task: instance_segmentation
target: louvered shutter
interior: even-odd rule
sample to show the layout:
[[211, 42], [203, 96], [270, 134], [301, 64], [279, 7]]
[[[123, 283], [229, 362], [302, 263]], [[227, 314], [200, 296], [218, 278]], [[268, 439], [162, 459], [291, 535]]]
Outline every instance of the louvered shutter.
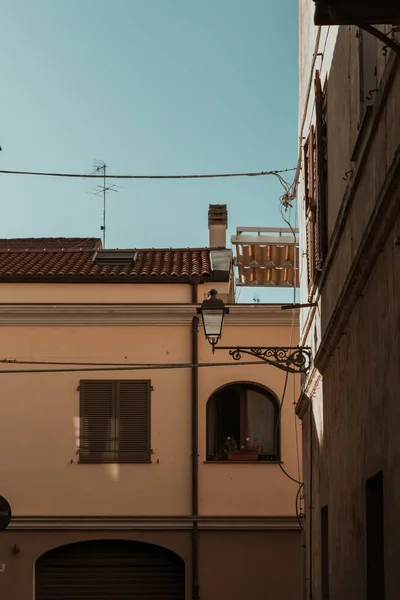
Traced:
[[313, 289], [315, 277], [315, 238], [314, 240], [315, 232], [315, 225], [313, 213], [311, 210], [308, 210], [306, 218], [306, 233], [307, 255], [307, 270], [308, 292], [308, 298], [310, 302], [313, 294]]
[[80, 388], [80, 418], [81, 428], [80, 461], [85, 462], [105, 462], [115, 460], [115, 391], [112, 381], [100, 380], [94, 381], [81, 381]]
[[305, 191], [305, 204], [306, 212], [315, 208], [315, 136], [314, 127], [311, 126], [309, 135], [304, 146], [304, 169]]
[[116, 426], [117, 448], [117, 462], [150, 462], [150, 381], [146, 380], [133, 380], [131, 381], [120, 381], [116, 382]]
[[304, 167], [305, 189], [306, 236], [307, 266], [308, 298], [311, 299], [312, 297], [315, 278], [315, 251], [316, 242], [315, 238], [316, 230], [316, 176], [315, 172], [316, 168], [315, 161], [315, 131], [313, 126], [311, 126], [309, 135], [304, 147]]
[[321, 270], [326, 255], [327, 243], [326, 218], [326, 177], [325, 142], [324, 138], [326, 134], [323, 101], [323, 94], [319, 72], [316, 70], [315, 79], [316, 126], [315, 131], [316, 163], [316, 198], [315, 207], [316, 211], [315, 218], [315, 266], [317, 270]]

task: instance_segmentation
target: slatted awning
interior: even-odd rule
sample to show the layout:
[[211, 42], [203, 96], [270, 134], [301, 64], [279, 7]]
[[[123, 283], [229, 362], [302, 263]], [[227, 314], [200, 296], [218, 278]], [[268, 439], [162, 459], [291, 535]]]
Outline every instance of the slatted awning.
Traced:
[[238, 227], [235, 235], [230, 238], [236, 252], [234, 263], [237, 272], [236, 285], [241, 286], [282, 287], [299, 287], [299, 282], [297, 277], [299, 260], [298, 239], [298, 229], [293, 229], [295, 236], [290, 228], [262, 228]]

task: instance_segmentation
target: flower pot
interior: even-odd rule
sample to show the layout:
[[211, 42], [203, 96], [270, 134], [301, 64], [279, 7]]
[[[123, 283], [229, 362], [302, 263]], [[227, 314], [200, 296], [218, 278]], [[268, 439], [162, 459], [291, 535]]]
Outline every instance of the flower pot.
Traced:
[[244, 451], [240, 452], [228, 452], [228, 460], [231, 461], [258, 461], [258, 459], [259, 453], [255, 451]]

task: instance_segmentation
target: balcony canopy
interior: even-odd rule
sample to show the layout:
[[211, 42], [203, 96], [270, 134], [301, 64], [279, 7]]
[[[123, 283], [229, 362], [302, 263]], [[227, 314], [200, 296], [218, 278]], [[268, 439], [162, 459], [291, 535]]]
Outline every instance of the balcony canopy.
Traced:
[[298, 229], [274, 228], [264, 228], [238, 227], [235, 235], [231, 237], [231, 242], [236, 251], [234, 264], [237, 269], [238, 275], [236, 282], [236, 286], [285, 287], [298, 287], [299, 283], [297, 274], [299, 261], [298, 240]]

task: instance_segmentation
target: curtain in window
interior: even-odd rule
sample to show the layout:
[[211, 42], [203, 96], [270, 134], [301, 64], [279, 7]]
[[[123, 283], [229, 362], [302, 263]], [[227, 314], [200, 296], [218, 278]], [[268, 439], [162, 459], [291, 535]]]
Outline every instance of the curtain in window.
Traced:
[[267, 454], [274, 453], [274, 439], [275, 413], [273, 404], [265, 395], [253, 390], [247, 390], [247, 437], [254, 438], [262, 442], [262, 453]]

